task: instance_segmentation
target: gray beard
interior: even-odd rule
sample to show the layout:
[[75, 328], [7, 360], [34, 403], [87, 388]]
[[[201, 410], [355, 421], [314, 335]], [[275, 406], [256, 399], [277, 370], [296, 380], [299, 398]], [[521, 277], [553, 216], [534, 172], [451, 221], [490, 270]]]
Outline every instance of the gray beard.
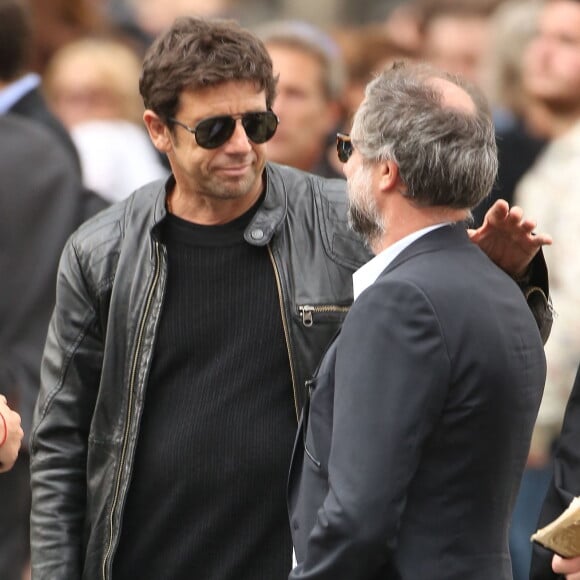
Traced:
[[367, 207], [363, 210], [359, 206], [355, 205], [349, 200], [347, 216], [350, 229], [361, 236], [366, 246], [372, 249], [373, 243], [381, 238], [384, 233], [384, 227], [381, 221], [379, 221], [378, 216], [374, 215], [367, 211]]

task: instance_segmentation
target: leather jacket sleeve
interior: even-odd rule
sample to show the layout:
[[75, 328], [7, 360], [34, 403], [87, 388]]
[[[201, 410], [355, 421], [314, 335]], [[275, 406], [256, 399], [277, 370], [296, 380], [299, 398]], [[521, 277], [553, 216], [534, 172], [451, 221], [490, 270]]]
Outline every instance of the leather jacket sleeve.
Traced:
[[[86, 524], [86, 494], [88, 431], [97, 395], [103, 356], [103, 343], [96, 308], [95, 289], [90, 288], [73, 243], [69, 241], [62, 255], [57, 283], [57, 299], [48, 334], [41, 371], [41, 388], [35, 411], [31, 441], [31, 476], [32, 498], [31, 527], [31, 556], [34, 579], [69, 580], [81, 578], [83, 566], [83, 530]], [[45, 420], [49, 412], [51, 421]]]

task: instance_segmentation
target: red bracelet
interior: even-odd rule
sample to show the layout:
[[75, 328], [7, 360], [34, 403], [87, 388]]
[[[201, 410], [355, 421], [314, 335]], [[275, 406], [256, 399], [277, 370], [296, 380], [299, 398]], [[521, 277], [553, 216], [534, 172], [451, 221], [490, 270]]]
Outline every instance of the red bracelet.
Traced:
[[8, 433], [8, 430], [6, 420], [3, 414], [0, 411], [0, 417], [2, 420], [4, 427], [4, 435], [1, 442], [0, 443], [0, 447], [2, 447], [6, 441]]

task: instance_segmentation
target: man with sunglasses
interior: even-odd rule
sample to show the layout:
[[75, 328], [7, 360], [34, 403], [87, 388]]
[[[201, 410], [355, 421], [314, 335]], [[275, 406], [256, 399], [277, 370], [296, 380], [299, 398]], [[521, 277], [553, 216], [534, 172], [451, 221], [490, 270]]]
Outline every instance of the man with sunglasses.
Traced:
[[492, 187], [498, 168], [494, 130], [490, 112], [480, 91], [455, 77], [424, 66], [400, 66], [383, 72], [367, 86], [365, 98], [355, 116], [351, 136], [339, 135], [339, 151], [347, 178], [350, 223], [376, 255], [353, 275], [355, 301], [309, 384], [311, 396], [302, 417], [289, 480], [290, 521], [298, 564], [289, 577], [294, 580], [376, 580], [380, 579], [507, 580], [512, 577], [508, 545], [509, 520], [525, 464], [546, 373], [542, 337], [520, 291], [512, 280], [471, 243], [462, 223]]
[[[71, 239], [64, 252], [59, 273], [57, 304], [48, 333], [32, 440], [32, 567], [35, 580], [124, 579], [283, 580], [291, 569], [291, 541], [285, 499], [287, 472], [298, 418], [308, 394], [304, 384], [352, 303], [352, 273], [371, 256], [358, 237], [347, 229], [344, 180], [326, 180], [286, 167], [266, 163], [266, 145], [279, 123], [271, 110], [276, 84], [269, 55], [261, 42], [233, 22], [180, 19], [148, 49], [139, 86], [146, 105], [144, 120], [154, 145], [168, 156], [173, 174], [166, 183], [152, 183], [82, 227]], [[512, 272], [524, 271], [544, 239], [529, 239], [529, 222], [498, 212], [478, 235]]]

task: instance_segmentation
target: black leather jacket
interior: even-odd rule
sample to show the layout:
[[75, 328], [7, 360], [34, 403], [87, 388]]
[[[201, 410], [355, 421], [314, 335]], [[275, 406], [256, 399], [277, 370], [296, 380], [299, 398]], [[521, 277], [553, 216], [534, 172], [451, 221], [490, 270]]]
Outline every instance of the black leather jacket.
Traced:
[[[119, 537], [119, 528], [131, 474], [156, 332], [164, 296], [167, 273], [166, 248], [158, 241], [157, 225], [166, 216], [164, 184], [155, 182], [134, 193], [129, 199], [106, 210], [80, 228], [67, 243], [60, 265], [56, 307], [49, 330], [42, 368], [42, 386], [35, 413], [31, 461], [33, 496], [31, 527], [33, 575], [36, 580], [108, 579], [111, 575], [111, 564]], [[291, 371], [297, 416], [305, 398], [305, 380], [309, 377], [352, 302], [352, 272], [370, 258], [367, 250], [347, 228], [344, 181], [326, 180], [285, 167], [267, 165], [266, 197], [244, 235], [249, 244], [268, 247], [276, 278]]]

